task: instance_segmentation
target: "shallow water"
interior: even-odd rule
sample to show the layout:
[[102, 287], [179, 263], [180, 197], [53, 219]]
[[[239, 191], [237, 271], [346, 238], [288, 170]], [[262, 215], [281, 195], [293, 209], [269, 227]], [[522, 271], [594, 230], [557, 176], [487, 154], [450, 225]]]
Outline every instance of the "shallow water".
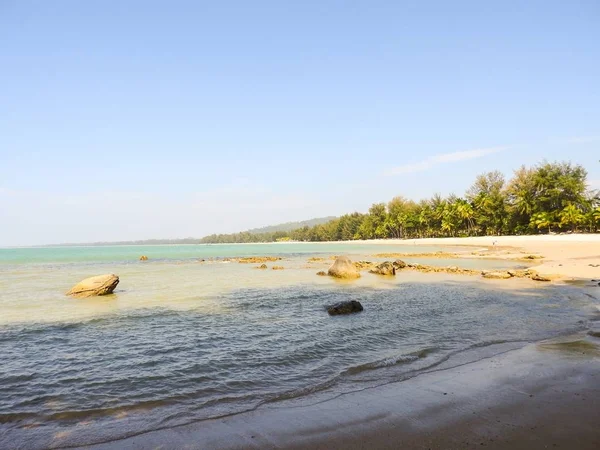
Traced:
[[[149, 430], [235, 413], [285, 399], [301, 399], [316, 392], [329, 395], [404, 378], [442, 362], [455, 352], [504, 342], [531, 341], [582, 329], [595, 312], [595, 300], [574, 287], [547, 286], [533, 290], [533, 283], [520, 280], [489, 282], [473, 277], [403, 272], [393, 279], [367, 274], [355, 282], [340, 282], [314, 274], [331, 262], [308, 263], [309, 256], [348, 253], [357, 259], [372, 259], [371, 254], [397, 250], [378, 245], [374, 248], [307, 246], [302, 251], [291, 244], [271, 246], [222, 246], [220, 254], [210, 246], [216, 261], [196, 262], [208, 254], [165, 254], [164, 249], [133, 248], [112, 250], [113, 259], [105, 260], [106, 253], [85, 259], [73, 249], [52, 259], [46, 255], [28, 260], [21, 255], [4, 257], [0, 272], [0, 448], [10, 448], [15, 442], [28, 449], [87, 444], [132, 435]], [[64, 296], [64, 292], [83, 277], [106, 272], [117, 272], [122, 280], [113, 296], [76, 300]], [[254, 269], [256, 265], [225, 262], [220, 257], [273, 254], [281, 255], [283, 271]], [[350, 298], [360, 300], [366, 311], [352, 316], [329, 317], [323, 306]], [[423, 259], [423, 263], [466, 267], [468, 262], [487, 267], [506, 267], [511, 262]], [[150, 262], [135, 261], [140, 254], [151, 256]]]

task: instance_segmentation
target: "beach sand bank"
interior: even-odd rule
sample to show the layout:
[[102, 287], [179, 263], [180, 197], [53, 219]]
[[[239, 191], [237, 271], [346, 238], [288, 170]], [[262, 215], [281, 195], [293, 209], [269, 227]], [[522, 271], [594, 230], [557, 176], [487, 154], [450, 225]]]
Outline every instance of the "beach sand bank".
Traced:
[[499, 345], [497, 354], [477, 360], [477, 356], [463, 353], [433, 369], [407, 380], [345, 394], [327, 400], [307, 399], [302, 405], [281, 403], [266, 405], [251, 412], [148, 433], [138, 436], [88, 447], [92, 449], [138, 449], [149, 448], [172, 449], [396, 449], [465, 449], [474, 448], [509, 449], [600, 449], [600, 338], [580, 335], [560, 338], [515, 349], [506, 349]]
[[503, 236], [468, 237], [462, 238], [434, 238], [399, 240], [384, 240], [352, 241], [362, 243], [398, 246], [398, 252], [404, 246], [432, 245], [446, 247], [466, 246], [465, 252], [459, 252], [458, 256], [471, 258], [475, 257], [505, 259], [519, 259], [529, 255], [541, 256], [544, 258], [532, 261], [540, 264], [535, 266], [535, 270], [544, 275], [554, 275], [569, 279], [600, 279], [600, 234], [567, 234], [561, 235]]

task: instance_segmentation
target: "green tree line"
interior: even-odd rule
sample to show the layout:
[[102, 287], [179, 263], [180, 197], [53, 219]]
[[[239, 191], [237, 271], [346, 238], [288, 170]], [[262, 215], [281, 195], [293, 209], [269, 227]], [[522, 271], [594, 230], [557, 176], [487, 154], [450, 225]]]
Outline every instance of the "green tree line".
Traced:
[[507, 234], [516, 235], [571, 231], [576, 232], [598, 232], [600, 228], [600, 196], [598, 191], [587, 189], [587, 171], [580, 165], [574, 165], [569, 162], [544, 162], [533, 167], [522, 167], [515, 171], [512, 179], [506, 181], [503, 175], [497, 171], [480, 174], [462, 198], [452, 194], [444, 198], [437, 194], [429, 199], [424, 199], [417, 202], [398, 196], [387, 203], [374, 203], [366, 214], [357, 213], [347, 214], [324, 224], [292, 230], [258, 234], [244, 233], [206, 236], [201, 243], [229, 243], [270, 242], [286, 240], [303, 241], [322, 241], [367, 239], [478, 236]]

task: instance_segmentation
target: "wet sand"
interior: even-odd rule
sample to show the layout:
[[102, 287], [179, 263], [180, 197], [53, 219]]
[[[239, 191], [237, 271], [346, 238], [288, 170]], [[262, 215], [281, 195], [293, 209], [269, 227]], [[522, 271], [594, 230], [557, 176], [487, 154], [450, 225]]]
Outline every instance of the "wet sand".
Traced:
[[600, 442], [600, 338], [581, 335], [557, 339], [513, 349], [497, 346], [497, 355], [478, 359], [476, 354], [459, 354], [436, 368], [407, 380], [338, 396], [329, 400], [307, 399], [301, 404], [275, 403], [246, 413], [148, 433], [126, 439], [88, 447], [92, 449], [183, 449], [399, 449], [470, 449], [481, 448], [504, 449], [599, 449]]

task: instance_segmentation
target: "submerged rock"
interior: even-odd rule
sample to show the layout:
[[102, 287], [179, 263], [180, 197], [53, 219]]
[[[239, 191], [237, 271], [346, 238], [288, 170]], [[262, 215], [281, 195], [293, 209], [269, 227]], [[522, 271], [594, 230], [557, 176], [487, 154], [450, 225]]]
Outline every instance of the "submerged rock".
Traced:
[[394, 266], [391, 262], [387, 261], [378, 265], [369, 272], [372, 273], [382, 275], [394, 275], [396, 274], [396, 270]]
[[[240, 263], [248, 264], [251, 263], [257, 263], [272, 262], [282, 260], [282, 258], [280, 257], [264, 256], [253, 256], [251, 257], [245, 257], [239, 258], [236, 260]], [[229, 258], [227, 258], [223, 260], [229, 260]]]
[[514, 277], [523, 278], [531, 277], [531, 276], [536, 273], [529, 269], [518, 269], [514, 270], [508, 270], [507, 273]]
[[481, 273], [484, 278], [495, 279], [506, 279], [511, 278], [514, 276], [509, 273], [510, 272], [504, 271], [484, 271]]
[[345, 279], [352, 279], [359, 278], [360, 274], [358, 270], [349, 258], [344, 256], [339, 256], [335, 261], [328, 271], [328, 275], [338, 278]]
[[105, 274], [84, 279], [72, 288], [65, 294], [70, 296], [82, 297], [99, 296], [111, 294], [119, 282], [119, 277], [114, 274]]
[[349, 314], [363, 311], [363, 307], [360, 302], [355, 300], [345, 301], [334, 304], [327, 307], [327, 312], [331, 315], [336, 315]]

